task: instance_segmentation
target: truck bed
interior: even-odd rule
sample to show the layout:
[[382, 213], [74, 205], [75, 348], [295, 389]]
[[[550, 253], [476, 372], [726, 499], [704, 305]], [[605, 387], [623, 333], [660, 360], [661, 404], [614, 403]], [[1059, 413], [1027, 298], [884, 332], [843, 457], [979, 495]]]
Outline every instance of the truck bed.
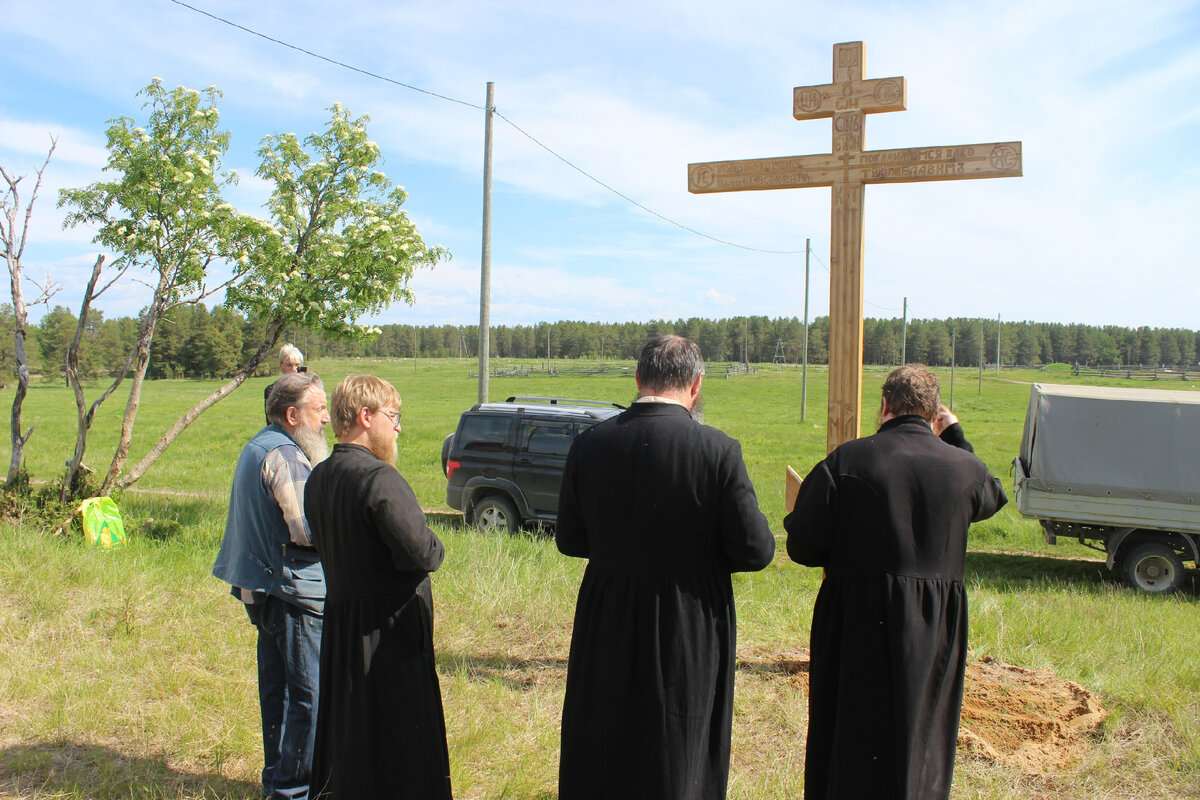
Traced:
[[1017, 459], [1014, 463], [1017, 510], [1024, 516], [1042, 519], [1116, 528], [1143, 528], [1192, 533], [1200, 533], [1200, 510], [1195, 503], [1169, 501], [1149, 496], [1115, 496], [1093, 487], [1091, 491], [1077, 487], [1037, 486], [1026, 476], [1021, 459]]

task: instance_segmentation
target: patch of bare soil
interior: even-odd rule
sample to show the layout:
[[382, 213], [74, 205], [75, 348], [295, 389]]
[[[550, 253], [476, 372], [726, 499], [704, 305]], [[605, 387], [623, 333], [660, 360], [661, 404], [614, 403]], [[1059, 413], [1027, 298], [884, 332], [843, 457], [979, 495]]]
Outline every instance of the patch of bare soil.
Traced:
[[[1108, 716], [1096, 694], [1075, 683], [1059, 677], [1049, 670], [1030, 670], [985, 658], [967, 663], [958, 747], [960, 752], [1018, 769], [1028, 774], [1039, 774], [1048, 768], [1069, 766], [1086, 754], [1093, 742], [1091, 734]], [[740, 667], [749, 671], [779, 673], [808, 692], [809, 655], [806, 648], [770, 654], [740, 654]]]
[[968, 663], [958, 747], [980, 757], [1009, 765], [1030, 774], [1042, 773], [1046, 767], [1066, 767], [1083, 756], [1093, 742], [1089, 733], [1097, 728], [1109, 714], [1101, 706], [1099, 697], [1076, 683], [1062, 679], [1049, 670], [1028, 670], [986, 658]]

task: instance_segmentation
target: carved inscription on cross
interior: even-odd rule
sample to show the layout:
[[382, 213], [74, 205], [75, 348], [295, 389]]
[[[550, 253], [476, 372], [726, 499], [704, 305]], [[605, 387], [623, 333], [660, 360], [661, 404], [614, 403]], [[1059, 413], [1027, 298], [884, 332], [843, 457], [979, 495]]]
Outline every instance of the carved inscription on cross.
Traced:
[[864, 48], [862, 42], [841, 43], [833, 46], [833, 83], [795, 88], [793, 98], [793, 116], [798, 120], [832, 117], [832, 152], [827, 154], [689, 164], [688, 171], [689, 192], [703, 193], [826, 186], [832, 188], [829, 365], [827, 450], [859, 436], [862, 383], [863, 325], [863, 202], [866, 183], [890, 183], [1020, 176], [1022, 172], [1021, 142], [1012, 142], [868, 151], [863, 150], [865, 114], [905, 110], [907, 89], [905, 78], [864, 79]]

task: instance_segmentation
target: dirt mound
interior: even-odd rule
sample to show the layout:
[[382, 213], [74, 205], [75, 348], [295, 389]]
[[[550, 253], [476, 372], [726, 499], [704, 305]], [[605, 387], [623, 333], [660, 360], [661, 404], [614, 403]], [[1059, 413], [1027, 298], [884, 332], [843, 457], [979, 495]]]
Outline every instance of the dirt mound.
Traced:
[[959, 749], [1035, 774], [1047, 767], [1067, 766], [1085, 754], [1091, 742], [1088, 732], [1098, 727], [1109, 714], [1101, 706], [1098, 696], [1073, 682], [1062, 679], [1049, 670], [1028, 670], [987, 658], [967, 664], [959, 741]]
[[[1077, 684], [1059, 677], [1049, 670], [1029, 670], [985, 658], [967, 663], [958, 747], [961, 754], [969, 754], [1035, 774], [1049, 767], [1067, 766], [1083, 756], [1092, 743], [1088, 733], [1100, 725], [1108, 714], [1101, 706], [1098, 696]], [[800, 648], [788, 652], [768, 654], [747, 654], [740, 658], [740, 666], [751, 671], [781, 673], [807, 691], [809, 664], [808, 650]]]

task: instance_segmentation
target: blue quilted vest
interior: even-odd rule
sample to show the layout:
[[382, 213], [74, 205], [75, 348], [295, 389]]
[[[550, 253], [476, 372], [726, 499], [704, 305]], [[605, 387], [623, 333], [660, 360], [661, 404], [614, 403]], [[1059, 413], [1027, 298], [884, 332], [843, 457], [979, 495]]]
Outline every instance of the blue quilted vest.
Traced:
[[214, 576], [238, 588], [264, 592], [317, 614], [322, 614], [326, 592], [323, 569], [316, 550], [293, 545], [281, 509], [263, 482], [262, 470], [267, 454], [282, 446], [297, 446], [279, 425], [272, 424], [261, 430], [242, 450], [235, 470], [224, 537], [212, 571]]

